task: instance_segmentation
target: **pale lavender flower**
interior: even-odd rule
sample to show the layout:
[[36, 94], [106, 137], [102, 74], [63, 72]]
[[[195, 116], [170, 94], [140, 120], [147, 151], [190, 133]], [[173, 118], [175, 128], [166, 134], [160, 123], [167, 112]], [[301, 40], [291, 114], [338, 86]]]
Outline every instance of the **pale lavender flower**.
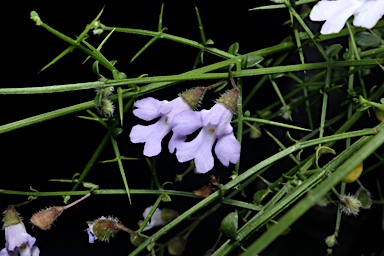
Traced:
[[[150, 121], [156, 118], [160, 118], [156, 123], [148, 126], [138, 125], [133, 127], [130, 134], [130, 138], [133, 143], [145, 143], [143, 155], [150, 157], [158, 155], [161, 151], [161, 143], [163, 138], [171, 131], [173, 118], [177, 114], [186, 110], [190, 110], [192, 108], [180, 97], [176, 98], [170, 102], [165, 100], [160, 101], [151, 97], [149, 97], [135, 102], [134, 106], [138, 108], [133, 111], [134, 115], [146, 121]], [[172, 153], [180, 142], [185, 141], [185, 136], [180, 136], [177, 134], [173, 134], [168, 147], [170, 152]]]
[[235, 137], [233, 133], [233, 129], [230, 123], [233, 111], [225, 104], [221, 103], [217, 103], [209, 110], [203, 110], [199, 112], [189, 111], [185, 111], [179, 114], [174, 117], [174, 123], [173, 132], [182, 135], [186, 135], [191, 134], [201, 127], [203, 127], [195, 139], [189, 142], [182, 142], [177, 148], [176, 155], [179, 162], [185, 162], [194, 159], [196, 167], [196, 171], [199, 173], [205, 173], [212, 169], [214, 165], [214, 159], [212, 153], [212, 147], [216, 139], [215, 154], [223, 165], [228, 166], [230, 162], [236, 164], [240, 157], [240, 144]]
[[310, 19], [314, 21], [326, 21], [321, 28], [321, 34], [327, 34], [338, 33], [344, 26], [344, 25], [350, 16], [354, 15], [353, 25], [371, 29], [384, 14], [384, 0], [338, 0], [334, 1], [322, 0], [317, 3], [313, 8], [310, 14]]
[[5, 248], [0, 251], [0, 256], [15, 256], [19, 255], [24, 256], [38, 256], [40, 253], [39, 247], [33, 246], [37, 239], [27, 233], [25, 227], [18, 214], [13, 207], [7, 207], [9, 208], [5, 211], [4, 222], [5, 235], [6, 243]]
[[[147, 224], [142, 231], [146, 231], [151, 229], [154, 227], [158, 226], [162, 226], [166, 224], [167, 223], [162, 217], [161, 210], [158, 208], [156, 208], [156, 209], [152, 216], [150, 220]], [[146, 208], [143, 213], [143, 217], [144, 219], [147, 217], [153, 206], [150, 206]]]

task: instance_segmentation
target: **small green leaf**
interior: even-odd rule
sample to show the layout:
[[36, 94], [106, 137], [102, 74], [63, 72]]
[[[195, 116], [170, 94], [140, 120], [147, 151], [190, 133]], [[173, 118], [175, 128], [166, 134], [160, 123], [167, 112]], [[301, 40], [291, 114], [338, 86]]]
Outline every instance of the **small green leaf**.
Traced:
[[375, 47], [379, 46], [381, 41], [379, 37], [368, 32], [363, 32], [357, 33], [355, 37], [356, 44], [362, 47]]
[[270, 193], [273, 192], [269, 189], [264, 189], [257, 191], [253, 196], [253, 200], [256, 205], [261, 205], [262, 200]]
[[127, 75], [123, 72], [119, 72], [118, 75], [119, 79], [126, 79], [127, 77]]
[[112, 66], [114, 66], [117, 62], [117, 60], [113, 60], [109, 61]]
[[248, 55], [243, 59], [242, 64], [243, 68], [250, 68], [256, 65], [264, 60], [264, 58], [260, 56], [254, 55]]
[[116, 127], [118, 128], [114, 128], [112, 131], [112, 135], [113, 137], [117, 137], [119, 135], [123, 132], [123, 129], [120, 127]]
[[162, 198], [162, 201], [165, 202], [171, 202], [172, 201], [171, 197], [167, 194], [164, 194]]
[[239, 48], [239, 44], [240, 43], [236, 42], [230, 46], [228, 52], [229, 53], [235, 55], [238, 53]]
[[145, 243], [146, 238], [142, 237], [138, 235], [131, 235], [130, 238], [131, 243], [135, 246], [137, 247], [140, 246], [144, 241]]
[[340, 51], [343, 47], [341, 44], [334, 44], [327, 47], [327, 49], [325, 51], [327, 55], [331, 58], [335, 57]]
[[65, 196], [63, 196], [64, 205], [65, 204], [67, 204], [71, 197], [72, 196], [67, 195]]
[[103, 94], [100, 90], [96, 95], [94, 99], [94, 101], [96, 106], [100, 106], [101, 104], [101, 102], [103, 98]]
[[214, 43], [214, 41], [210, 39], [207, 39], [205, 44], [208, 45], [213, 45]]
[[82, 184], [85, 188], [94, 189], [98, 189], [99, 187], [99, 186], [93, 183], [87, 182], [83, 182]]
[[238, 214], [237, 212], [233, 212], [229, 214], [222, 220], [222, 221], [220, 225], [220, 231], [226, 236], [231, 239], [235, 239], [238, 228]]
[[99, 61], [96, 60], [92, 65], [92, 69], [95, 74], [99, 77], [102, 77], [99, 72]]

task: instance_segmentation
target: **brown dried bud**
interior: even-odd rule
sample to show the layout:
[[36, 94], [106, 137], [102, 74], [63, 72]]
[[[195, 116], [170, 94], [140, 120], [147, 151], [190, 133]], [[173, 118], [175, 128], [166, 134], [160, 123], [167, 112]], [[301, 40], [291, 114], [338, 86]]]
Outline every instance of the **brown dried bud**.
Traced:
[[50, 229], [53, 222], [60, 216], [64, 209], [62, 206], [55, 206], [42, 210], [36, 213], [31, 217], [30, 222], [41, 229], [44, 230]]

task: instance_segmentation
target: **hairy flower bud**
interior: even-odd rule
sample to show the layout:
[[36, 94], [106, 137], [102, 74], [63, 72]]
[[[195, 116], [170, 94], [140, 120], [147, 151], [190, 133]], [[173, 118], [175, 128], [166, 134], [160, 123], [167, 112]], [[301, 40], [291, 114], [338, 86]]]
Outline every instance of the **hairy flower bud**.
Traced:
[[179, 94], [179, 98], [180, 97], [192, 108], [190, 109], [195, 109], [200, 103], [204, 96], [207, 90], [206, 88], [202, 87], [195, 87], [191, 89]]
[[113, 102], [108, 99], [105, 99], [105, 98], [101, 100], [100, 104], [101, 105], [97, 107], [97, 109], [100, 115], [102, 115], [106, 117], [110, 117], [113, 116], [115, 108], [115, 105], [114, 107]]
[[21, 218], [13, 206], [9, 206], [4, 212], [3, 225], [3, 229], [7, 227], [7, 226], [14, 225], [21, 223]]
[[337, 242], [336, 237], [333, 233], [333, 235], [329, 236], [325, 239], [325, 242], [329, 248], [332, 248]]
[[31, 217], [30, 222], [41, 229], [44, 230], [50, 229], [53, 222], [60, 216], [64, 209], [63, 207], [59, 206], [54, 206], [43, 210], [42, 210], [36, 213]]
[[235, 88], [235, 89], [230, 90], [223, 94], [217, 101], [217, 103], [220, 103], [226, 106], [232, 113], [232, 114], [236, 112], [237, 111], [239, 96], [239, 89]]
[[341, 211], [347, 215], [354, 215], [354, 216], [358, 215], [361, 206], [361, 202], [354, 196], [348, 195], [342, 195], [344, 196], [340, 196], [339, 201], [340, 199], [340, 207]]
[[93, 221], [88, 221], [87, 223], [89, 227], [87, 230], [89, 237], [89, 243], [94, 243], [94, 240], [97, 240], [109, 242], [110, 238], [115, 236], [115, 235], [120, 229], [121, 224], [117, 218], [110, 217], [110, 216], [106, 218], [103, 216]]

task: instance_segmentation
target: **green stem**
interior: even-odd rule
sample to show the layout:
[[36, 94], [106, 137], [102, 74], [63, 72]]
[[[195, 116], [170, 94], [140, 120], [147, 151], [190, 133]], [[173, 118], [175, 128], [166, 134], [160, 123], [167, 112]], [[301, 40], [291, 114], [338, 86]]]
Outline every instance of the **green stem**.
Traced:
[[365, 159], [384, 143], [384, 129], [375, 136], [371, 138], [365, 138], [369, 141], [357, 151], [354, 156], [349, 158], [341, 165], [336, 169], [334, 173], [315, 188], [303, 199], [291, 209], [280, 219], [279, 223], [273, 226], [268, 230], [257, 240], [252, 244], [242, 256], [246, 256], [257, 255], [271, 243], [280, 234], [291, 225], [319, 200], [333, 187], [343, 179], [351, 170]]

